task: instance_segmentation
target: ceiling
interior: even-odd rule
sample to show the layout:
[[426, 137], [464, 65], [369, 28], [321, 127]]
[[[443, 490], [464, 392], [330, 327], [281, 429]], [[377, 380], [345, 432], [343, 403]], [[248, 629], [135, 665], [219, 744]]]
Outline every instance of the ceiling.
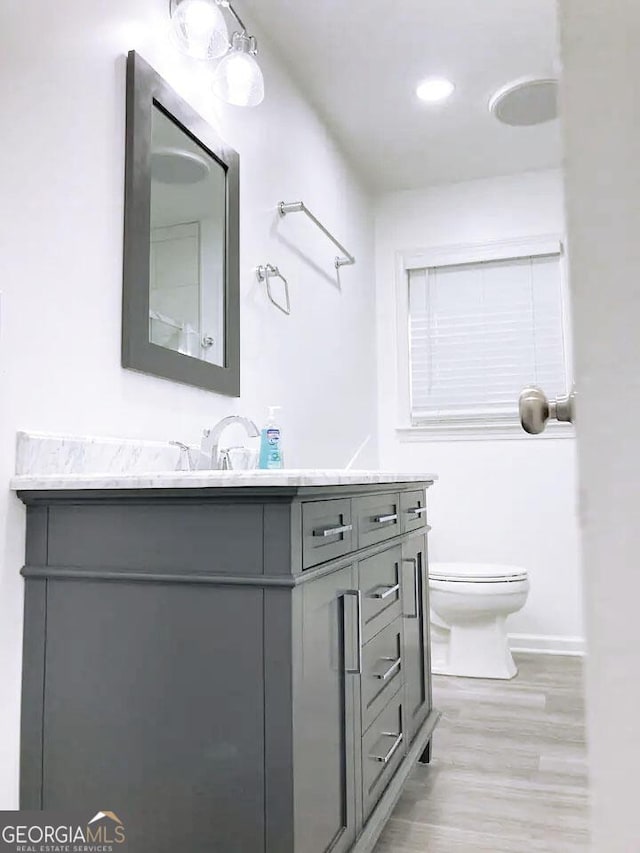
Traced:
[[[524, 129], [502, 126], [487, 110], [488, 99], [500, 86], [527, 75], [549, 76], [558, 70], [556, 0], [320, 0], [240, 0], [239, 6], [265, 31], [306, 93], [328, 123], [346, 152], [371, 187], [381, 192], [559, 166], [562, 158], [559, 121]], [[427, 76], [447, 76], [457, 85], [454, 95], [442, 105], [427, 105], [415, 98], [416, 84]]]

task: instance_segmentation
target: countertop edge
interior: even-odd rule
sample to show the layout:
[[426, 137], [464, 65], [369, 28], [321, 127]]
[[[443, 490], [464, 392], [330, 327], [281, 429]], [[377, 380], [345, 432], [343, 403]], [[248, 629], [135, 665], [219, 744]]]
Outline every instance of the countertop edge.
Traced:
[[262, 473], [258, 475], [245, 472], [219, 474], [206, 472], [170, 472], [139, 474], [68, 474], [16, 475], [10, 481], [10, 489], [15, 492], [130, 490], [203, 489], [211, 490], [268, 488], [273, 489], [312, 488], [351, 486], [371, 486], [437, 482], [438, 476], [432, 473], [372, 472], [335, 473], [324, 475], [315, 472], [307, 474], [296, 473], [291, 475]]

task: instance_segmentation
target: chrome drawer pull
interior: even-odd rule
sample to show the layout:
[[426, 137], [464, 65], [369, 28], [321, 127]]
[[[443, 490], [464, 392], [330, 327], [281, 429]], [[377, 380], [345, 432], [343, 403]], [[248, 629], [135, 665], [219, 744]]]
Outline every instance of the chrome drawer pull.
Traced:
[[396, 522], [398, 519], [398, 514], [397, 513], [393, 514], [375, 517], [374, 521], [379, 524], [384, 524], [392, 522]]
[[349, 524], [333, 528], [324, 528], [313, 531], [313, 537], [321, 537], [325, 538], [353, 531], [353, 525]]
[[419, 517], [420, 516], [427, 512], [427, 507], [415, 507], [417, 508], [412, 508], [408, 510], [409, 514], [411, 514]]
[[393, 661], [392, 665], [389, 668], [384, 674], [374, 674], [374, 678], [385, 681], [398, 671], [401, 665], [401, 656], [396, 659], [386, 657], [381, 660]]
[[355, 597], [357, 602], [357, 633], [358, 655], [358, 663], [356, 669], [346, 669], [347, 674], [362, 674], [363, 664], [363, 635], [362, 612], [362, 594], [360, 590], [348, 590], [343, 593], [345, 597], [350, 596]]
[[378, 592], [372, 593], [370, 597], [376, 599], [383, 600], [400, 591], [400, 583], [398, 583], [393, 586], [385, 588], [383, 586], [384, 592]]
[[388, 764], [391, 759], [403, 741], [403, 733], [397, 734], [393, 733], [383, 732], [383, 736], [392, 737], [396, 738], [393, 745], [385, 756], [371, 755], [368, 758], [380, 763]]
[[418, 562], [417, 558], [404, 558], [403, 562], [413, 564], [414, 582], [415, 608], [415, 613], [409, 614], [405, 614], [405, 617], [409, 619], [415, 619], [419, 618], [419, 605], [418, 601], [419, 593], [419, 580], [418, 576], [419, 570]]

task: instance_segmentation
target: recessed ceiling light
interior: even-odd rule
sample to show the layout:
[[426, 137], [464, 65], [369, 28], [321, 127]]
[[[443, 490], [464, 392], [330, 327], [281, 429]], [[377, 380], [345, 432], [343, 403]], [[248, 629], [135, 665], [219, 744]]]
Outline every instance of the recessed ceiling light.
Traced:
[[436, 103], [444, 100], [451, 96], [455, 89], [455, 85], [449, 80], [445, 78], [434, 78], [427, 78], [419, 84], [416, 90], [418, 98], [428, 103]]

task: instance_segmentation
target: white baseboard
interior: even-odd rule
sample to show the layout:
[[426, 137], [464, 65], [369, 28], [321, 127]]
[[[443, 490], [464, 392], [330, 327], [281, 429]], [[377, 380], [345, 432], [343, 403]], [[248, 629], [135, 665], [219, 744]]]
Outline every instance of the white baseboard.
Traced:
[[509, 644], [512, 652], [524, 652], [542, 654], [581, 656], [586, 655], [586, 643], [584, 638], [575, 637], [544, 635], [509, 634]]

